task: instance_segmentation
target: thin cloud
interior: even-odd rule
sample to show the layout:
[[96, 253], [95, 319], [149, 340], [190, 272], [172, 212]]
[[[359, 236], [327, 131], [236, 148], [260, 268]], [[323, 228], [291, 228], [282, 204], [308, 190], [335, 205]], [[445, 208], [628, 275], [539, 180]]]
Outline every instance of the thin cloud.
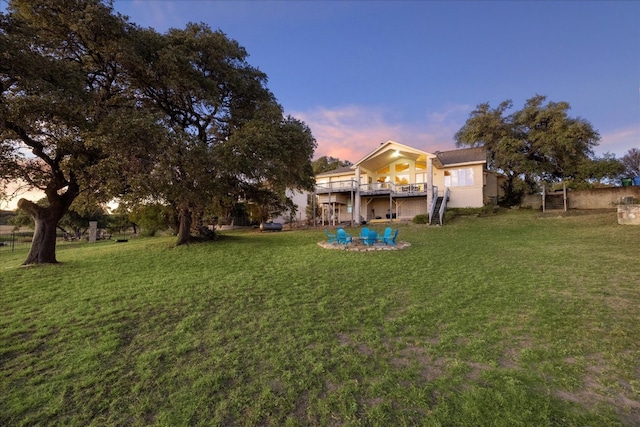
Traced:
[[601, 135], [601, 139], [595, 151], [601, 154], [608, 152], [615, 154], [619, 158], [623, 157], [631, 148], [640, 148], [640, 126], [633, 126], [635, 127], [616, 129]]
[[[398, 113], [389, 109], [352, 105], [333, 108], [316, 108], [311, 110], [290, 113], [295, 117], [305, 122], [310, 128], [317, 141], [316, 158], [326, 155], [354, 162], [362, 158], [380, 144], [390, 139], [428, 152], [443, 151], [455, 149], [454, 135], [464, 125], [472, 108], [468, 105], [446, 105], [441, 110], [424, 113], [422, 120], [414, 121], [403, 121]], [[602, 134], [600, 142], [595, 151], [599, 155], [610, 151], [621, 158], [629, 149], [639, 146], [640, 136], [640, 128], [636, 127], [619, 129]]]
[[291, 113], [295, 117], [304, 121], [310, 128], [318, 144], [315, 157], [330, 156], [354, 162], [362, 158], [380, 144], [388, 140], [392, 140], [430, 152], [455, 149], [453, 136], [464, 123], [469, 110], [469, 106], [447, 106], [443, 110], [426, 114], [417, 122], [402, 121], [398, 114], [391, 110], [362, 106], [350, 105], [331, 109], [322, 107], [308, 111]]

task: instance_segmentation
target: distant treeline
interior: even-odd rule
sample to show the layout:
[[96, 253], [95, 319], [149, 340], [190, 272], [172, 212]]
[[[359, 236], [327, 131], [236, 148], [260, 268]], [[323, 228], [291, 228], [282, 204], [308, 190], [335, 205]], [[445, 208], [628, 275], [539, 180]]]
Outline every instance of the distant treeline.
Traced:
[[9, 219], [15, 216], [15, 212], [11, 211], [4, 210], [0, 210], [0, 225], [7, 225], [9, 220]]

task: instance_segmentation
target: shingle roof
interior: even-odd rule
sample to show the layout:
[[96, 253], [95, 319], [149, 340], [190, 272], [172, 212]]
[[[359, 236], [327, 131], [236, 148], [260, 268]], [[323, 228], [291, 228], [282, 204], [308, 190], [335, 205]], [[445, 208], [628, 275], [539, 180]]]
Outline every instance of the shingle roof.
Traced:
[[486, 162], [487, 160], [485, 147], [476, 147], [474, 148], [462, 149], [440, 152], [435, 153], [440, 163], [444, 166], [456, 164]]

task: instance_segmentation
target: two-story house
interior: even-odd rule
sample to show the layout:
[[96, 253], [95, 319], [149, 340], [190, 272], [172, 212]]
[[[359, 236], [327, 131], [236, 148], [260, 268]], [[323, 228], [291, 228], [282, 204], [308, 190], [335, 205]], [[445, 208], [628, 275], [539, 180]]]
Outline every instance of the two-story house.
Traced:
[[473, 148], [431, 153], [388, 140], [353, 165], [316, 175], [315, 199], [322, 212], [321, 223], [334, 225], [346, 222], [357, 224], [378, 219], [412, 220], [417, 214], [428, 214], [431, 223], [441, 223], [444, 210], [448, 207], [481, 207], [488, 203], [496, 204], [500, 192], [500, 176], [486, 169], [487, 160], [485, 148]]

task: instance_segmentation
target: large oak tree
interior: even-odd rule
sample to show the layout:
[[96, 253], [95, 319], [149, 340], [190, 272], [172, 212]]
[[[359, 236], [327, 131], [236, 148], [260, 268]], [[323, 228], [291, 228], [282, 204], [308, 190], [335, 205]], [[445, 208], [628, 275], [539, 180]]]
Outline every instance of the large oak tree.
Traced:
[[266, 86], [266, 75], [248, 64], [246, 51], [219, 31], [212, 31], [205, 25], [190, 24], [183, 30], [173, 29], [165, 34], [135, 26], [113, 11], [110, 3], [99, 0], [11, 0], [5, 13], [0, 16], [0, 184], [17, 179], [45, 192], [48, 203], [42, 206], [22, 198], [18, 205], [35, 219], [33, 245], [25, 263], [55, 263], [55, 226], [81, 192], [91, 192], [98, 201], [117, 196], [126, 201], [163, 202], [180, 212], [179, 244], [189, 242], [193, 215], [201, 212], [213, 199], [260, 196], [260, 202], [279, 200], [284, 187], [310, 187], [313, 177], [310, 161], [316, 144], [306, 124], [283, 116], [282, 109]]
[[48, 202], [45, 207], [25, 199], [19, 200], [18, 206], [34, 218], [35, 228], [32, 246], [25, 263], [55, 263], [56, 225], [81, 191], [90, 191], [108, 198], [109, 191], [122, 175], [117, 169], [123, 162], [135, 156], [140, 134], [150, 134], [148, 115], [141, 110], [128, 92], [126, 77], [121, 65], [123, 57], [127, 55], [128, 28], [124, 19], [114, 14], [110, 6], [98, 0], [11, 0], [6, 14], [0, 14], [0, 167], [3, 181], [18, 179], [45, 193]]
[[[600, 161], [594, 155], [593, 148], [598, 145], [600, 137], [598, 133], [586, 119], [569, 117], [570, 105], [566, 102], [546, 102], [546, 96], [537, 95], [527, 100], [522, 109], [509, 114], [508, 110], [514, 106], [510, 100], [504, 101], [492, 109], [488, 103], [480, 104], [472, 111], [468, 120], [455, 136], [457, 146], [484, 146], [487, 150], [489, 167], [506, 174], [505, 193], [505, 202], [509, 204], [519, 203], [519, 194], [518, 183], [523, 183], [531, 191], [542, 181], [552, 182], [568, 179], [580, 180], [596, 178], [593, 174], [602, 170], [594, 166], [594, 162]], [[604, 161], [600, 165], [610, 164]]]
[[151, 196], [175, 207], [179, 214], [178, 244], [189, 243], [191, 236], [192, 224], [214, 199], [234, 203], [239, 199], [247, 199], [264, 206], [278, 207], [288, 206], [284, 188], [310, 188], [314, 180], [310, 162], [315, 148], [315, 142], [307, 125], [291, 117], [283, 117], [282, 109], [266, 86], [266, 75], [248, 63], [246, 50], [219, 31], [212, 31], [206, 24], [190, 24], [184, 29], [171, 29], [167, 34], [161, 35], [150, 29], [138, 31], [136, 44], [138, 51], [131, 69], [144, 106], [160, 115], [168, 131], [163, 148], [157, 158], [153, 172], [144, 182]]

